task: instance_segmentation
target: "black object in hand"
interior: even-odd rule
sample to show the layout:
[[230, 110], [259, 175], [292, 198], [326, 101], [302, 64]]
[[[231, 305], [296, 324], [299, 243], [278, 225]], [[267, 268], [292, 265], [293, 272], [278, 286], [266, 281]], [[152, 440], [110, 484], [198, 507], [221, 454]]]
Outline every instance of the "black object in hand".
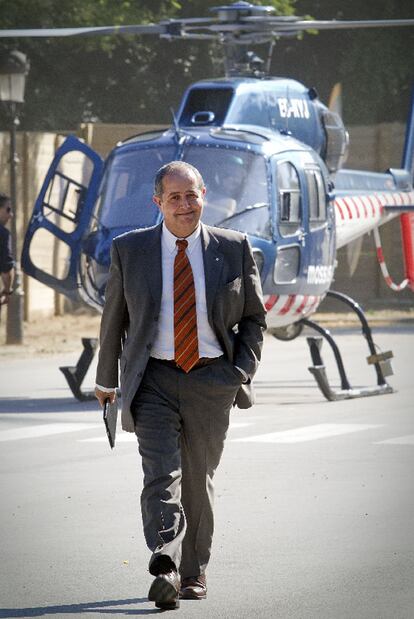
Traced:
[[113, 449], [115, 445], [116, 430], [118, 411], [118, 407], [117, 398], [115, 397], [114, 403], [110, 403], [109, 398], [105, 402], [103, 412], [103, 418], [105, 426], [108, 439], [111, 449]]

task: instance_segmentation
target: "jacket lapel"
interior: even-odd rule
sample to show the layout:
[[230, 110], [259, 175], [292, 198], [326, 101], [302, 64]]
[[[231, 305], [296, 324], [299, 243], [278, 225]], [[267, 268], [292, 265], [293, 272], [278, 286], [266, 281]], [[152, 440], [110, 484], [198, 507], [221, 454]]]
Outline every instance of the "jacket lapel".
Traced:
[[203, 256], [204, 261], [206, 300], [208, 317], [210, 324], [212, 324], [212, 310], [217, 288], [219, 284], [224, 260], [223, 254], [219, 250], [219, 242], [217, 239], [209, 230], [205, 225], [201, 224], [201, 229]]
[[157, 309], [159, 309], [161, 303], [162, 285], [161, 245], [161, 239], [162, 223], [155, 228], [151, 239], [147, 243], [142, 255], [138, 259], [143, 259], [144, 275]]

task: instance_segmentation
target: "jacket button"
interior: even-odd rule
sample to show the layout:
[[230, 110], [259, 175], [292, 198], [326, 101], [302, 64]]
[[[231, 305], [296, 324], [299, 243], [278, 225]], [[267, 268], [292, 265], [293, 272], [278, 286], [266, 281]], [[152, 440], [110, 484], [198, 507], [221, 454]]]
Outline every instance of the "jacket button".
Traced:
[[143, 372], [139, 372], [138, 375], [139, 378], [142, 378], [143, 374]]
[[158, 316], [154, 316], [154, 321], [157, 322], [158, 322], [159, 317]]
[[148, 343], [147, 346], [146, 346], [149, 351], [150, 351], [152, 347], [152, 343]]

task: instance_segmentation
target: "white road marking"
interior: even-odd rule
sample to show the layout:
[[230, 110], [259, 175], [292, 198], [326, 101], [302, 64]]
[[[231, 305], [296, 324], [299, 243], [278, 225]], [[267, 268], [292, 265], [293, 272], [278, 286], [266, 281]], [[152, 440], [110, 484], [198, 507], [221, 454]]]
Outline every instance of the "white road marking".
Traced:
[[0, 442], [10, 441], [34, 438], [38, 438], [53, 435], [61, 434], [69, 432], [80, 431], [101, 427], [102, 424], [92, 423], [70, 423], [60, 422], [62, 423], [40, 424], [32, 426], [27, 426], [8, 430], [0, 431]]
[[[250, 442], [290, 444], [310, 441], [382, 427], [384, 424], [341, 424], [327, 423], [290, 429], [283, 431], [232, 439], [231, 442]], [[107, 442], [107, 438], [101, 423], [80, 423], [59, 422], [61, 423], [40, 424], [0, 431], [0, 442], [37, 438], [67, 433], [100, 428], [103, 432], [100, 436], [78, 439], [79, 442], [94, 443]], [[383, 444], [414, 445], [414, 435], [408, 435], [377, 442], [374, 444]], [[136, 434], [123, 432], [119, 427], [116, 440], [117, 443], [136, 443]], [[230, 429], [235, 429], [247, 427], [254, 424], [250, 422], [235, 422], [230, 424]]]
[[405, 435], [407, 436], [402, 436], [376, 442], [375, 444], [382, 444], [403, 445], [414, 445], [414, 435]]
[[242, 438], [232, 439], [232, 442], [250, 442], [273, 443], [296, 443], [309, 441], [361, 431], [381, 427], [383, 425], [371, 424], [327, 424], [319, 424], [291, 429], [289, 430], [247, 437]]
[[[117, 430], [115, 444], [121, 443], [134, 442], [136, 443], [137, 439], [135, 433], [124, 432], [123, 433], [121, 429]], [[90, 443], [109, 442], [107, 437], [104, 428], [103, 430], [103, 436], [87, 438], [88, 439], [78, 439], [78, 442], [86, 443]]]
[[[122, 442], [120, 443], [136, 442], [136, 438], [135, 434], [131, 433], [123, 432], [121, 428], [117, 428], [116, 443]], [[78, 439], [78, 442], [91, 443], [107, 442], [106, 433], [103, 436], [87, 438], [85, 439]], [[234, 429], [247, 427], [254, 424], [251, 422], [235, 422], [230, 424], [230, 429]]]

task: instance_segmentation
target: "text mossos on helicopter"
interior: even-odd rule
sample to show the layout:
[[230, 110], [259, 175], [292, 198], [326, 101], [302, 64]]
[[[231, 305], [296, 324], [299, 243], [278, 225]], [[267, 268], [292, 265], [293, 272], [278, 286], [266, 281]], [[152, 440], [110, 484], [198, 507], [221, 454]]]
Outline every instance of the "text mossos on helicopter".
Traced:
[[307, 279], [307, 283], [312, 284], [324, 284], [329, 283], [332, 279], [334, 271], [334, 265], [309, 265], [308, 270]]

